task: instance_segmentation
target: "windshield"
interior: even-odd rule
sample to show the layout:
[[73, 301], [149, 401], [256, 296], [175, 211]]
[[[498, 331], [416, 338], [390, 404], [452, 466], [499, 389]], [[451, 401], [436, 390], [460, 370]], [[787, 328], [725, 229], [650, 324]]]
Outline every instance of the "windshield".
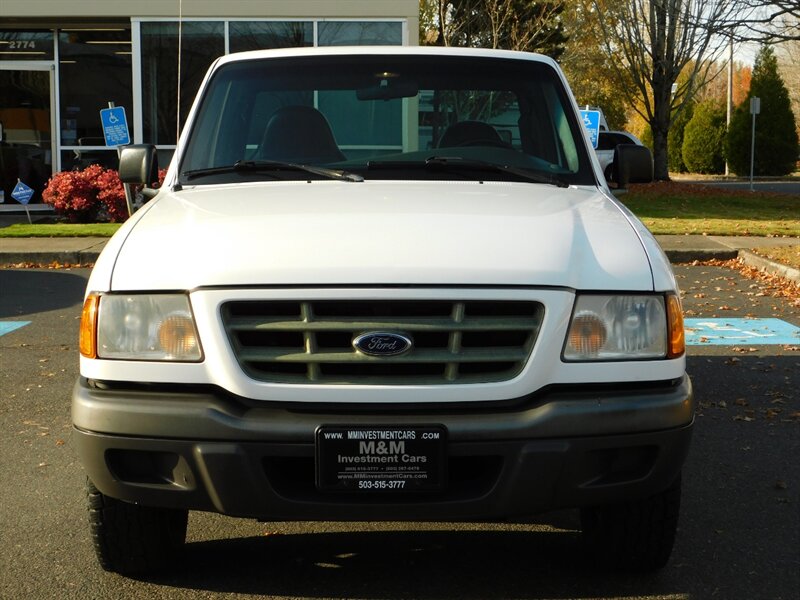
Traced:
[[[562, 184], [590, 184], [594, 182], [579, 123], [575, 120], [571, 100], [553, 68], [544, 63], [503, 58], [424, 55], [343, 55], [256, 59], [226, 64], [215, 73], [203, 97], [179, 169], [180, 182], [195, 185], [249, 180], [304, 179], [325, 177], [325, 173], [336, 169], [335, 177], [353, 182], [363, 179], [459, 179], [555, 182]], [[297, 168], [303, 166], [327, 167], [328, 171]]]

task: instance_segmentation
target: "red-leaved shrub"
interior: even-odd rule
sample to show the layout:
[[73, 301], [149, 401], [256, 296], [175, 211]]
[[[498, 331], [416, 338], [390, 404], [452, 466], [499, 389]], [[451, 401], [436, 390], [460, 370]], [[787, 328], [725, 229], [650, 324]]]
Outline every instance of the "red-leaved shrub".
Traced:
[[97, 198], [102, 203], [104, 211], [108, 216], [109, 221], [114, 222], [124, 222], [128, 217], [128, 210], [123, 185], [119, 178], [118, 172], [114, 170], [106, 170], [97, 176], [96, 183], [98, 190]]
[[[96, 164], [79, 171], [65, 171], [54, 174], [50, 179], [42, 195], [44, 202], [52, 205], [57, 213], [65, 217], [68, 221], [76, 223], [99, 222], [124, 222], [128, 217], [128, 210], [123, 186], [116, 170], [104, 168]], [[167, 170], [159, 170], [159, 186], [163, 181]]]

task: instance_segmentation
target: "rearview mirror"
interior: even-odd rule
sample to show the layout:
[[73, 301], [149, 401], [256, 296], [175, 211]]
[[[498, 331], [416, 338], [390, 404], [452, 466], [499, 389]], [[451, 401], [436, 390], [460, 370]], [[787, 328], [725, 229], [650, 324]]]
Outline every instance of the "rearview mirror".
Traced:
[[119, 168], [119, 177], [122, 182], [128, 184], [139, 184], [150, 185], [158, 180], [158, 162], [156, 148], [154, 145], [141, 144], [139, 145], [131, 145], [123, 148], [121, 154]]
[[381, 80], [378, 85], [358, 89], [356, 92], [357, 99], [361, 101], [368, 100], [387, 100], [411, 97], [415, 97], [419, 93], [419, 88], [417, 83], [413, 81], [386, 78]]

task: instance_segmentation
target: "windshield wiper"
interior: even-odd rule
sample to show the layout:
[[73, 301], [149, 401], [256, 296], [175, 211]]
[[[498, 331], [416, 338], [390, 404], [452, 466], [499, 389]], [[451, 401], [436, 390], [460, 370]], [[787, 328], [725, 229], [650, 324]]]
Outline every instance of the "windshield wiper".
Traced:
[[423, 161], [369, 161], [367, 165], [368, 169], [386, 169], [421, 168], [433, 170], [441, 169], [494, 171], [513, 175], [526, 180], [538, 183], [548, 184], [563, 188], [570, 187], [566, 181], [555, 176], [540, 173], [526, 169], [469, 158], [442, 156], [432, 156]]
[[188, 179], [202, 176], [235, 172], [258, 171], [272, 171], [287, 170], [302, 171], [331, 179], [353, 182], [363, 182], [364, 178], [359, 175], [340, 170], [304, 164], [275, 161], [256, 161], [240, 160], [232, 165], [187, 171], [182, 174]]

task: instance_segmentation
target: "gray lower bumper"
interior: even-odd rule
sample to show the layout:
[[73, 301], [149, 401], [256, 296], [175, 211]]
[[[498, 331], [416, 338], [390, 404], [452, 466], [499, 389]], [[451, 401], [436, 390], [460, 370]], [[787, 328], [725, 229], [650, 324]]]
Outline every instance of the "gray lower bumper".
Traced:
[[[94, 389], [79, 380], [73, 395], [74, 444], [88, 475], [102, 492], [115, 498], [157, 506], [177, 507], [272, 520], [495, 520], [525, 516], [551, 509], [600, 504], [649, 495], [667, 488], [678, 477], [689, 446], [694, 410], [690, 380], [686, 377], [673, 386], [625, 391], [557, 392], [540, 395], [523, 407], [499, 409], [447, 409], [410, 412], [307, 410], [271, 406], [254, 408], [212, 393], [170, 393]], [[441, 423], [448, 431], [447, 456], [448, 483], [444, 490], [409, 496], [319, 492], [315, 486], [315, 429], [321, 425], [403, 425]]]

